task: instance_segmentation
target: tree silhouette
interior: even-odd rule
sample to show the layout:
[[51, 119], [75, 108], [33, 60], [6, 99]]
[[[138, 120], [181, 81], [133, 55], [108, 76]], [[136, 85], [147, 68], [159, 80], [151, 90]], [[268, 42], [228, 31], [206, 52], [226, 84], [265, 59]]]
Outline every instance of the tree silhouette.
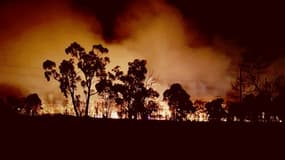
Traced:
[[274, 111], [275, 115], [277, 115], [281, 120], [285, 121], [285, 89], [284, 85], [282, 88], [280, 85], [279, 91], [280, 89], [279, 94], [274, 100], [273, 103]]
[[[236, 112], [235, 114], [239, 115], [243, 119], [248, 118], [252, 121], [256, 121], [260, 119], [266, 120], [271, 117], [276, 115], [276, 107], [273, 106], [272, 100], [275, 98], [279, 91], [280, 80], [282, 76], [277, 74], [277, 75], [270, 74], [267, 69], [272, 62], [268, 55], [260, 55], [252, 54], [248, 52], [243, 53], [239, 68], [239, 75], [236, 80], [236, 82], [232, 85], [233, 89], [231, 93], [229, 93], [229, 98], [233, 98], [236, 102], [237, 96], [239, 98], [239, 104], [231, 106], [231, 113]], [[237, 107], [238, 106], [242, 107], [239, 109], [233, 109], [233, 106]], [[236, 103], [232, 101], [232, 104]], [[244, 114], [240, 113], [244, 111]], [[235, 93], [239, 93], [239, 96], [238, 95]], [[247, 102], [242, 102], [245, 100]]]
[[190, 95], [184, 90], [180, 84], [176, 83], [175, 83], [171, 85], [169, 89], [165, 90], [163, 94], [163, 99], [168, 102], [168, 104], [171, 110], [173, 115], [172, 117], [176, 120], [182, 120], [186, 118], [187, 114], [188, 113], [192, 111], [193, 113], [195, 110], [195, 109], [191, 100], [190, 99]]
[[[110, 97], [114, 98], [116, 103], [123, 106], [126, 106], [126, 111], [124, 111], [124, 107], [122, 112], [127, 112], [129, 119], [137, 119], [139, 114], [142, 119], [146, 119], [149, 112], [148, 106], [149, 100], [157, 98], [159, 95], [157, 91], [150, 87], [145, 85], [146, 74], [147, 72], [146, 64], [146, 60], [135, 59], [133, 62], [129, 62], [128, 65], [129, 65], [127, 74], [125, 74], [117, 67], [113, 68], [113, 73], [108, 72], [108, 78], [102, 79], [102, 81], [98, 83], [98, 89], [107, 92]], [[112, 81], [120, 81], [116, 83], [112, 83]], [[104, 89], [99, 89], [100, 87]]]
[[60, 65], [59, 68], [60, 71], [58, 73], [56, 70], [56, 65], [53, 61], [47, 60], [43, 63], [43, 67], [45, 71], [45, 76], [48, 81], [50, 81], [51, 76], [52, 77], [60, 83], [60, 89], [61, 91], [64, 95], [66, 98], [70, 94], [76, 115], [77, 116], [79, 116], [79, 112], [78, 111], [79, 107], [76, 99], [76, 94], [75, 92], [77, 87], [76, 83], [80, 80], [80, 78], [75, 71], [74, 65], [74, 61], [71, 59], [69, 60], [63, 60]]
[[37, 114], [40, 109], [42, 109], [41, 104], [42, 106], [42, 102], [38, 94], [34, 93], [32, 94], [30, 94], [26, 97], [25, 97], [7, 96], [5, 105], [7, 109], [14, 113], [19, 113], [28, 115], [32, 115], [33, 116]]
[[[272, 76], [268, 76], [267, 71], [267, 69], [270, 65], [272, 61], [270, 60], [268, 56], [264, 55], [253, 54], [250, 52], [244, 52], [241, 56], [241, 60], [239, 66], [238, 72], [239, 72], [237, 77], [235, 81], [232, 85], [232, 92], [228, 95], [232, 96], [228, 98], [231, 98], [236, 99], [239, 97], [240, 104], [243, 99], [244, 96], [248, 94], [252, 94], [257, 95], [264, 92], [274, 92], [275, 87], [274, 85], [278, 79], [279, 76], [276, 77]], [[239, 94], [237, 97], [237, 93]]]
[[7, 104], [9, 107], [11, 109], [16, 112], [18, 112], [22, 110], [24, 108], [25, 104], [25, 99], [24, 97], [20, 98], [15, 96], [7, 96], [6, 99]]
[[258, 115], [260, 111], [260, 106], [258, 106], [256, 95], [255, 97], [253, 94], [249, 94], [245, 96], [243, 100], [242, 105], [244, 107], [244, 111], [246, 114], [245, 118], [251, 120], [252, 122], [256, 122], [258, 119]]
[[[106, 76], [106, 65], [110, 62], [109, 58], [104, 55], [108, 53], [108, 49], [99, 44], [100, 45], [93, 45], [92, 50], [87, 53], [84, 48], [75, 42], [65, 49], [65, 53], [72, 57], [68, 60], [63, 60], [59, 67], [59, 73], [56, 69], [56, 65], [53, 61], [47, 60], [43, 63], [43, 68], [45, 71], [45, 76], [48, 81], [52, 77], [60, 83], [60, 88], [63, 93], [65, 97], [71, 96], [72, 101], [76, 115], [76, 116], [80, 116], [79, 110], [80, 104], [80, 94], [76, 94], [77, 84], [80, 83], [84, 91], [86, 98], [84, 102], [85, 104], [85, 116], [88, 116], [89, 106], [90, 97], [96, 93], [92, 86], [93, 83], [96, 76], [98, 79], [102, 76]], [[76, 72], [75, 61], [77, 61], [77, 68], [83, 73], [83, 78]]]
[[25, 104], [25, 110], [27, 114], [30, 114], [30, 112], [32, 116], [36, 115], [39, 109], [41, 109], [42, 102], [41, 101], [40, 96], [39, 98], [38, 94], [34, 94], [36, 93], [32, 94], [31, 94], [26, 97]]
[[239, 121], [244, 119], [245, 113], [243, 109], [245, 108], [238, 102], [228, 102], [227, 106], [228, 108], [228, 120], [233, 121], [236, 119], [236, 120], [240, 120]]
[[108, 57], [103, 56], [103, 54], [108, 53], [108, 49], [105, 48], [101, 45], [94, 45], [92, 50], [88, 53], [85, 52], [83, 48], [82, 49], [79, 45], [73, 44], [68, 48], [67, 48], [65, 53], [70, 54], [78, 59], [78, 68], [83, 72], [84, 76], [84, 80], [81, 81], [81, 83], [82, 87], [87, 88], [87, 92], [85, 89], [84, 92], [87, 96], [86, 101], [85, 116], [89, 116], [88, 115], [89, 104], [91, 93], [95, 91], [91, 91], [92, 83], [92, 82], [95, 76], [98, 77], [105, 76], [106, 74], [106, 66], [110, 61]]
[[223, 118], [226, 114], [225, 111], [222, 106], [222, 104], [224, 101], [224, 99], [220, 98], [216, 98], [218, 99], [212, 100], [212, 101], [207, 103], [205, 106], [209, 115], [209, 120], [214, 121], [220, 121], [222, 117]]
[[[0, 118], [5, 117], [10, 117], [16, 115], [17, 111], [18, 112], [15, 106], [16, 105], [11, 105], [7, 100], [5, 101], [3, 97], [3, 100], [0, 96]], [[16, 103], [14, 102], [13, 102], [14, 104]], [[13, 96], [8, 96], [11, 97]]]
[[256, 96], [256, 103], [255, 105], [256, 109], [255, 109], [257, 113], [257, 120], [268, 121], [273, 114], [274, 113], [273, 109], [274, 109], [272, 105], [272, 99], [273, 95], [269, 92], [262, 92]]
[[121, 105], [121, 101], [122, 102], [119, 97], [120, 97], [119, 93], [121, 89], [120, 88], [115, 82], [116, 81], [120, 80], [119, 79], [123, 74], [123, 72], [121, 71], [119, 66], [116, 66], [116, 67], [112, 69], [112, 72], [108, 72], [105, 76], [101, 76], [99, 81], [95, 86], [98, 93], [98, 94], [104, 98], [106, 102], [104, 107], [107, 113], [104, 113], [104, 117], [107, 118], [108, 118], [109, 113], [108, 112], [110, 108], [110, 104], [113, 102], [115, 102], [119, 105]]
[[149, 119], [150, 115], [151, 116], [153, 112], [157, 112], [159, 110], [159, 106], [157, 102], [152, 100], [148, 101], [148, 102], [146, 106], [146, 109], [143, 115], [144, 119]]

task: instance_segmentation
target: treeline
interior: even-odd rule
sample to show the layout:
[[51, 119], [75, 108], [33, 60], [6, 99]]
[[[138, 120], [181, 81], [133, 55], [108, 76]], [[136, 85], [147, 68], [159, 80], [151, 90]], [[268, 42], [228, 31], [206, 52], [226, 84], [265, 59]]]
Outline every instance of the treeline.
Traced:
[[277, 96], [273, 97], [269, 95], [265, 94], [257, 94], [259, 95], [250, 94], [246, 95], [241, 103], [230, 103], [228, 106], [228, 116], [229, 120], [234, 120], [236, 119], [241, 121], [266, 122], [278, 122], [285, 121], [285, 93], [283, 88], [282, 90]]
[[[104, 110], [103, 117], [108, 118], [108, 112], [111, 105], [115, 104], [119, 110], [118, 114], [122, 117], [126, 117], [129, 119], [148, 119], [159, 110], [160, 107], [158, 102], [159, 94], [153, 87], [153, 81], [147, 77], [148, 71], [146, 67], [147, 61], [145, 60], [136, 59], [128, 63], [128, 69], [125, 74], [118, 65], [109, 71], [106, 69], [111, 60], [108, 56], [108, 49], [99, 44], [93, 46], [89, 52], [85, 51], [78, 43], [74, 42], [64, 51], [70, 58], [62, 60], [58, 67], [54, 61], [47, 60], [43, 63], [44, 75], [49, 82], [52, 79], [58, 81], [59, 88], [66, 98], [70, 98], [72, 103], [74, 112], [77, 117], [90, 117], [89, 112], [91, 97], [96, 95], [104, 99]], [[181, 84], [174, 83], [167, 89], [163, 93], [163, 100], [168, 103], [171, 113], [170, 120], [183, 121], [189, 120], [189, 116], [199, 112], [203, 112], [208, 115], [206, 118], [211, 121], [249, 121], [253, 122], [266, 121], [279, 122], [285, 119], [285, 112], [283, 108], [285, 101], [285, 87], [282, 87], [280, 77], [270, 81], [268, 80], [264, 81], [260, 80], [261, 70], [267, 67], [263, 62], [259, 60], [255, 63], [255, 61], [246, 59], [240, 66], [240, 74], [237, 78], [237, 82], [233, 86], [232, 95], [239, 94], [238, 99], [232, 100], [225, 102], [223, 98], [218, 98], [208, 102], [198, 100], [193, 103], [190, 96], [184, 89]], [[35, 115], [39, 108], [41, 101], [36, 94], [33, 94], [22, 100], [16, 99], [7, 99], [5, 106], [9, 106], [29, 115]]]
[[30, 115], [32, 116], [37, 115], [40, 110], [44, 108], [41, 107], [42, 103], [42, 102], [38, 94], [34, 93], [29, 95], [25, 97], [18, 97], [10, 95], [0, 98], [0, 112], [1, 116], [9, 116], [19, 114]]

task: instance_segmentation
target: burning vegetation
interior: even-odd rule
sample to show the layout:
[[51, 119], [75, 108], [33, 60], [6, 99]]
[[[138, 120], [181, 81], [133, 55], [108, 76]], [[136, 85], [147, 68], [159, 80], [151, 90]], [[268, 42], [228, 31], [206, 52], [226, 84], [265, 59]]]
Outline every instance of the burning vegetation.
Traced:
[[[0, 40], [2, 66], [0, 70], [1, 75], [0, 83], [17, 85], [16, 90], [10, 88], [9, 91], [21, 92], [8, 100], [8, 92], [1, 90], [2, 104], [13, 109], [29, 115], [44, 114], [58, 114], [71, 115], [79, 117], [85, 116], [99, 118], [157, 119], [184, 121], [186, 120], [199, 121], [221, 120], [226, 121], [284, 121], [285, 114], [283, 110], [284, 99], [284, 58], [260, 55], [231, 41], [226, 40], [218, 36], [207, 39], [192, 22], [187, 20], [180, 10], [164, 0], [152, 1], [134, 1], [125, 5], [123, 10], [113, 15], [112, 26], [104, 23], [111, 13], [112, 8], [108, 8], [110, 13], [105, 17], [105, 13], [94, 16], [92, 9], [69, 0], [58, 1], [44, 1], [39, 4], [32, 0], [28, 0], [29, 3], [17, 1], [17, 3], [4, 3], [0, 8], [2, 13], [0, 17], [3, 21]], [[37, 93], [41, 103], [30, 103], [25, 96], [31, 93]], [[92, 46], [90, 51], [86, 51], [82, 46]], [[65, 53], [70, 57], [66, 59], [66, 55], [60, 53], [67, 46]], [[79, 42], [68, 45], [71, 40], [75, 40]], [[102, 42], [98, 45], [93, 45], [92, 42]], [[47, 56], [54, 60], [46, 60]], [[5, 84], [2, 90], [7, 90]], [[40, 65], [44, 70], [44, 76]], [[37, 106], [41, 105], [42, 109]]]
[[[155, 81], [153, 77], [147, 77], [148, 71], [146, 67], [148, 61], [136, 59], [128, 63], [128, 67], [127, 71], [122, 71], [119, 65], [110, 70], [106, 69], [111, 60], [107, 55], [108, 49], [100, 45], [93, 45], [92, 50], [88, 52], [77, 43], [73, 42], [65, 51], [69, 58], [63, 60], [58, 67], [55, 62], [48, 60], [43, 62], [44, 75], [47, 81], [51, 81], [53, 79], [59, 83], [59, 88], [66, 99], [59, 104], [59, 101], [53, 100], [52, 93], [49, 97], [51, 104], [43, 103], [37, 94], [32, 94], [24, 98], [7, 97], [7, 102], [2, 101], [3, 105], [5, 104], [13, 110], [20, 113], [33, 116], [39, 114], [56, 114], [73, 115], [79, 117], [108, 118], [119, 119], [165, 120], [186, 121], [230, 121], [257, 122], [261, 121], [266, 122], [282, 122], [284, 118], [283, 106], [284, 102], [284, 90], [281, 83], [282, 77], [278, 77], [274, 83], [267, 81], [258, 82], [259, 79], [253, 76], [259, 76], [259, 73], [250, 74], [251, 78], [247, 78], [246, 87], [254, 90], [247, 90], [243, 92], [245, 82], [240, 75], [238, 80], [240, 88], [238, 91], [240, 94], [240, 102], [236, 100], [230, 100], [226, 101], [219, 97], [209, 102], [201, 100], [197, 100], [193, 103], [190, 96], [180, 83], [174, 83], [161, 94], [153, 88]], [[252, 69], [245, 73], [253, 72]], [[233, 93], [236, 86], [234, 86]]]

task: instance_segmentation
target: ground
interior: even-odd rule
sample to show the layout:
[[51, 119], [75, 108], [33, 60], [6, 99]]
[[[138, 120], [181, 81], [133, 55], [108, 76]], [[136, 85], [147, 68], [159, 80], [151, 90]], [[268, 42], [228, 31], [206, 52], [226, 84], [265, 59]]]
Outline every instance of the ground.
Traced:
[[[30, 152], [35, 151], [42, 154], [65, 153], [66, 149], [68, 155], [88, 152], [88, 153], [100, 154], [107, 151], [112, 153], [115, 151], [129, 153], [148, 154], [157, 153], [162, 150], [161, 154], [166, 155], [173, 152], [182, 155], [187, 155], [194, 152], [208, 151], [227, 152], [237, 152], [241, 149], [240, 146], [246, 151], [250, 151], [257, 148], [255, 147], [266, 148], [276, 147], [277, 144], [283, 144], [284, 130], [284, 124], [278, 123], [272, 124], [254, 123], [226, 123], [222, 122], [204, 123], [164, 121], [122, 120], [77, 118], [73, 117], [56, 115], [58, 116], [44, 116], [34, 117], [16, 116], [12, 118], [1, 118], [0, 124], [2, 129], [1, 130], [2, 145], [8, 150], [22, 151], [27, 149]], [[115, 156], [107, 154], [106, 156]]]

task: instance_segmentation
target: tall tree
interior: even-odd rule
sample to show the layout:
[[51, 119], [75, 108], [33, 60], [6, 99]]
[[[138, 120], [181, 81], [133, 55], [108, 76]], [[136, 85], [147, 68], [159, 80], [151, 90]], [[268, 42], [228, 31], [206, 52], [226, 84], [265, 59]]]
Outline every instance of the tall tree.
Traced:
[[48, 60], [47, 60], [43, 63], [43, 67], [45, 71], [45, 76], [48, 81], [50, 81], [51, 77], [52, 77], [60, 83], [60, 89], [62, 93], [63, 93], [65, 97], [69, 97], [67, 96], [70, 95], [72, 100], [73, 105], [76, 116], [79, 116], [79, 108], [78, 103], [76, 98], [76, 94], [77, 82], [81, 80], [80, 79], [79, 74], [78, 76], [75, 70], [74, 63], [75, 62], [71, 59], [69, 60], [63, 60], [60, 65], [59, 67], [59, 71], [60, 72], [56, 71], [56, 66], [55, 62]]
[[123, 88], [126, 89], [121, 92], [128, 105], [127, 104], [128, 114], [129, 118], [133, 118], [136, 119], [139, 113], [143, 118], [145, 118], [146, 106], [147, 100], [150, 98], [157, 98], [159, 95], [157, 91], [156, 91], [152, 88], [145, 85], [146, 76], [147, 72], [146, 64], [146, 60], [142, 60], [136, 59], [132, 62], [129, 62], [128, 73], [120, 78], [120, 79], [123, 83]]
[[[153, 99], [157, 98], [159, 96], [158, 92], [149, 86], [145, 85], [146, 74], [147, 72], [146, 64], [146, 60], [135, 59], [133, 62], [129, 62], [128, 65], [129, 65], [127, 74], [125, 74], [117, 67], [113, 68], [113, 73], [108, 73], [109, 78], [103, 78], [100, 83], [101, 85], [97, 88], [99, 91], [100, 86], [104, 89], [100, 89], [102, 93], [107, 91], [108, 95], [115, 99], [116, 103], [126, 107], [126, 111], [129, 119], [137, 119], [139, 114], [143, 119], [147, 117], [148, 109], [148, 102]], [[112, 83], [112, 81], [115, 82], [116, 83]]]
[[256, 95], [262, 92], [273, 92], [273, 85], [277, 78], [267, 74], [267, 69], [270, 65], [272, 61], [271, 61], [269, 57], [262, 55], [254, 54], [250, 52], [244, 52], [241, 56], [240, 64], [239, 65], [238, 72], [236, 80], [232, 85], [233, 90], [230, 94], [231, 98], [237, 99], [238, 96], [239, 98], [240, 103], [241, 103], [245, 95], [249, 94], [253, 94]]
[[218, 98], [212, 101], [207, 103], [205, 106], [207, 110], [209, 115], [209, 119], [212, 121], [220, 121], [221, 119], [221, 118], [225, 117], [226, 114], [224, 108], [222, 106], [223, 101], [224, 103], [224, 99], [220, 98]]
[[34, 94], [36, 93], [32, 94], [31, 94], [26, 97], [25, 103], [25, 107], [26, 113], [31, 114], [33, 116], [37, 114], [39, 109], [43, 109], [41, 108], [42, 102], [39, 96], [37, 95], [39, 94]]
[[242, 103], [236, 102], [228, 102], [227, 106], [228, 112], [228, 120], [233, 121], [240, 121], [244, 119], [245, 115], [244, 107], [240, 104]]
[[274, 99], [273, 104], [274, 109], [273, 110], [275, 114], [276, 115], [283, 121], [285, 121], [285, 86], [280, 86], [279, 88], [279, 92], [278, 96]]
[[253, 122], [257, 121], [258, 115], [260, 108], [257, 104], [257, 100], [255, 95], [251, 94], [246, 95], [243, 99], [242, 103], [241, 103], [243, 108], [244, 107], [243, 111], [245, 112], [245, 117], [243, 118], [246, 118], [252, 121]]
[[[269, 54], [265, 55], [257, 54], [253, 54], [249, 52], [245, 52], [241, 55], [241, 59], [239, 67], [239, 75], [236, 80], [234, 84], [232, 85], [233, 89], [229, 95], [228, 99], [234, 98], [231, 101], [236, 101], [239, 96], [239, 104], [231, 105], [231, 107], [235, 106], [235, 107], [239, 106], [242, 109], [234, 109], [230, 112], [237, 111], [237, 112], [242, 111], [247, 113], [243, 115], [239, 113], [238, 114], [244, 118], [248, 115], [251, 120], [256, 121], [258, 117], [263, 115], [270, 116], [274, 113], [274, 107], [272, 107], [272, 100], [278, 93], [278, 84], [281, 76], [277, 74], [274, 75], [268, 71], [268, 67], [271, 65], [272, 61]], [[254, 103], [256, 108], [253, 108], [253, 106], [247, 104], [249, 100], [253, 102], [249, 103]], [[246, 103], [242, 102], [245, 100], [247, 101]]]
[[176, 83], [175, 83], [171, 85], [169, 89], [165, 90], [163, 94], [163, 99], [168, 102], [168, 104], [171, 110], [173, 115], [172, 117], [177, 120], [182, 120], [186, 118], [187, 114], [188, 113], [192, 111], [193, 113], [195, 110], [195, 109], [191, 100], [190, 99], [190, 95], [184, 90], [180, 84]]
[[115, 82], [119, 80], [119, 79], [123, 74], [123, 72], [121, 71], [119, 66], [116, 66], [116, 67], [112, 69], [112, 72], [108, 72], [106, 76], [101, 76], [99, 81], [95, 86], [98, 93], [105, 101], [105, 103], [103, 106], [106, 113], [104, 113], [105, 117], [108, 118], [111, 103], [115, 102], [119, 105], [122, 105], [122, 101], [120, 98], [119, 92], [122, 90], [120, 86], [121, 85], [116, 84]]
[[[46, 60], [43, 64], [43, 68], [45, 71], [45, 76], [48, 81], [52, 77], [60, 83], [60, 88], [63, 93], [65, 97], [71, 96], [72, 101], [76, 115], [76, 116], [80, 116], [79, 109], [80, 105], [79, 100], [80, 102], [80, 94], [77, 94], [76, 91], [78, 83], [80, 83], [83, 89], [86, 96], [85, 102], [85, 116], [88, 116], [89, 109], [90, 97], [95, 94], [95, 89], [94, 91], [95, 86], [93, 87], [94, 80], [97, 76], [98, 80], [102, 76], [106, 76], [106, 65], [110, 62], [109, 58], [104, 55], [108, 53], [108, 49], [103, 47], [101, 44], [97, 45], [93, 45], [92, 51], [86, 52], [78, 43], [74, 42], [69, 47], [65, 49], [65, 53], [72, 57], [68, 60], [63, 60], [59, 67], [59, 73], [56, 69], [56, 65], [54, 61]], [[81, 78], [80, 74], [76, 70], [75, 64], [77, 61], [77, 67], [81, 72], [84, 78]]]
[[143, 115], [144, 119], [149, 119], [149, 118], [152, 114], [153, 113], [158, 111], [159, 109], [159, 105], [156, 101], [152, 100], [148, 101], [148, 102], [146, 106], [146, 109]]

